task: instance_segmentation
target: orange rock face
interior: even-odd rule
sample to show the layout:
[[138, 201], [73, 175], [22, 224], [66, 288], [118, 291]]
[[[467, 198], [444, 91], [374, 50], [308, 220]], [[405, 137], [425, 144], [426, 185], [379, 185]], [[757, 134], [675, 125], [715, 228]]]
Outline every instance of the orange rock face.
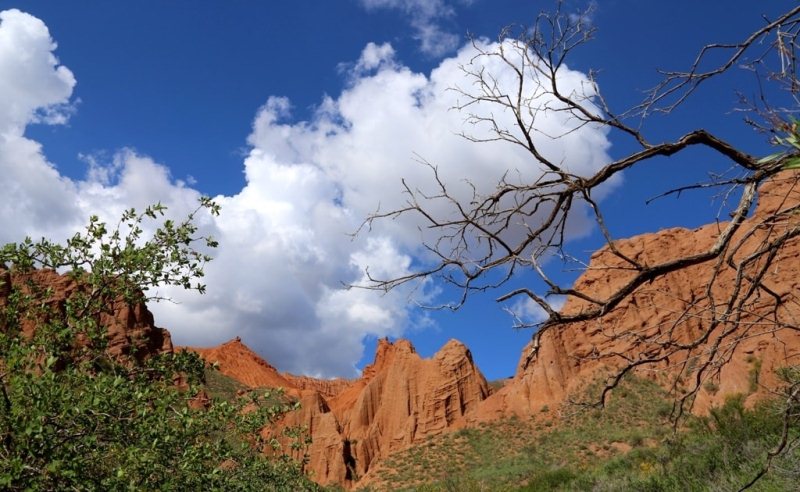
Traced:
[[[800, 239], [796, 237], [784, 244], [762, 280], [772, 293], [761, 291], [747, 298], [743, 295], [751, 284], [745, 278], [735, 302], [742, 302], [741, 316], [730, 316], [727, 322], [712, 324], [711, 310], [724, 312], [737, 284], [737, 271], [727, 264], [721, 265], [714, 281], [715, 260], [670, 273], [638, 288], [632, 295], [599, 319], [552, 327], [541, 336], [537, 348], [533, 341], [524, 349], [515, 378], [483, 404], [479, 413], [483, 420], [509, 413], [524, 415], [538, 412], [542, 406], [561, 403], [567, 394], [601, 374], [603, 369], [615, 371], [632, 361], [665, 358], [655, 364], [642, 365], [636, 372], [670, 387], [675, 384], [676, 396], [681, 396], [692, 389], [698, 375], [711, 377], [711, 384], [700, 385], [692, 411], [703, 413], [733, 393], [750, 394], [749, 401], [755, 400], [776, 383], [775, 368], [800, 363], [800, 332], [796, 329], [800, 313]], [[772, 240], [800, 226], [800, 215], [792, 211], [764, 225], [764, 219], [775, 212], [790, 210], [800, 204], [800, 186], [797, 173], [784, 173], [760, 188], [758, 208], [735, 235], [731, 244], [740, 246], [732, 258], [736, 265], [763, 246], [765, 240]], [[706, 225], [695, 230], [675, 228], [616, 242], [618, 250], [638, 261], [653, 264], [710, 249], [726, 224]], [[634, 275], [615, 254], [604, 248], [594, 254], [588, 269], [574, 287], [597, 299], [605, 299]], [[570, 298], [561, 314], [573, 314], [589, 307], [586, 301]], [[758, 262], [742, 272], [752, 276], [762, 263]], [[796, 327], [775, 330], [782, 324]]]
[[291, 389], [295, 387], [273, 367], [261, 358], [241, 342], [241, 338], [236, 338], [217, 347], [207, 348], [186, 347], [186, 349], [197, 352], [206, 362], [218, 364], [221, 373], [238, 381], [247, 386], [254, 387], [267, 387]]
[[[134, 356], [138, 361], [157, 353], [169, 352], [173, 350], [170, 334], [167, 330], [155, 326], [153, 316], [143, 301], [132, 306], [122, 301], [118, 302], [99, 317], [99, 324], [107, 330], [108, 340], [107, 353], [112, 356]], [[78, 286], [74, 280], [65, 275], [61, 275], [51, 270], [43, 269], [24, 274], [12, 274], [0, 266], [0, 308], [4, 305], [12, 288], [27, 289], [26, 285], [31, 282], [42, 289], [52, 289], [46, 302], [57, 312], [62, 312], [65, 307], [65, 300], [75, 293]], [[32, 336], [36, 325], [31, 319], [23, 319], [21, 328], [24, 335]]]
[[345, 437], [349, 445], [355, 475], [360, 477], [366, 473], [373, 461], [427, 437], [463, 425], [462, 419], [477, 408], [478, 404], [489, 396], [490, 391], [486, 380], [474, 364], [469, 350], [457, 340], [451, 340], [430, 359], [421, 359], [407, 340], [400, 340], [392, 344], [384, 339], [379, 345], [374, 363], [364, 370], [364, 376], [359, 384], [347, 389], [331, 402], [332, 411], [339, 417]]
[[264, 360], [243, 343], [240, 338], [236, 338], [216, 347], [207, 348], [189, 347], [183, 348], [196, 352], [207, 362], [217, 364], [221, 373], [251, 388], [267, 387], [272, 388], [282, 388], [290, 395], [301, 398], [307, 391], [315, 392], [326, 398], [331, 398], [352, 384], [353, 380], [339, 379], [325, 380], [279, 372], [276, 368]]
[[324, 397], [329, 399], [334, 397], [348, 387], [353, 384], [353, 380], [339, 378], [331, 379], [321, 379], [304, 376], [299, 376], [287, 373], [282, 373], [283, 377], [295, 388], [299, 390], [309, 390], [317, 392]]

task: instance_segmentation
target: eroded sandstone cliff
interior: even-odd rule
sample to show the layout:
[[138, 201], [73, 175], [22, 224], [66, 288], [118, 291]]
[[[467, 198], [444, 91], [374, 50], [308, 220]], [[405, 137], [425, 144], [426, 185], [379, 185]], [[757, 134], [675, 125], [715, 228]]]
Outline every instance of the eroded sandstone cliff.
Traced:
[[[337, 483], [347, 485], [364, 476], [375, 461], [425, 438], [463, 425], [465, 416], [472, 412], [491, 393], [488, 384], [473, 362], [470, 351], [458, 341], [451, 340], [430, 359], [422, 359], [408, 340], [379, 340], [374, 362], [365, 368], [361, 378], [351, 381], [337, 380], [327, 381], [281, 374], [237, 340], [212, 349], [196, 349], [208, 362], [217, 362], [222, 372], [250, 386], [284, 387], [302, 403], [299, 411], [288, 414], [281, 424], [286, 427], [303, 426], [313, 439], [309, 448], [296, 454], [307, 453], [307, 469], [313, 479], [323, 484]], [[265, 436], [277, 435], [274, 429], [264, 429]]]
[[271, 365], [256, 354], [252, 350], [242, 343], [238, 337], [219, 346], [208, 348], [186, 347], [187, 350], [195, 351], [206, 361], [213, 364], [217, 364], [221, 373], [236, 380], [244, 385], [255, 388], [262, 387], [293, 389], [293, 385]]
[[[764, 246], [764, 239], [774, 238], [800, 227], [800, 214], [792, 210], [800, 206], [800, 184], [797, 173], [789, 171], [760, 187], [757, 209], [742, 225], [732, 241], [738, 248], [730, 265], [710, 261], [673, 272], [639, 288], [615, 308], [598, 319], [552, 327], [524, 349], [516, 374], [510, 382], [482, 405], [479, 418], [491, 419], [504, 414], [532, 415], [544, 406], [561, 403], [568, 394], [607, 371], [612, 374], [632, 361], [665, 356], [664, 360], [637, 368], [636, 373], [660, 382], [680, 397], [691, 390], [700, 370], [711, 376], [710, 382], [700, 386], [690, 410], [702, 413], [734, 393], [748, 394], [751, 403], [776, 384], [775, 368], [800, 363], [800, 332], [796, 329], [775, 329], [783, 324], [796, 327], [800, 314], [800, 238], [794, 238], [781, 248], [764, 277], [763, 283], [771, 292], [758, 292], [745, 300], [738, 316], [730, 315], [730, 321], [712, 325], [711, 309], [724, 312], [737, 284], [744, 293], [750, 286], [746, 278], [738, 283], [735, 265]], [[620, 252], [637, 260], [652, 264], [708, 250], [715, 242], [726, 223], [707, 225], [694, 230], [675, 228], [615, 242]], [[634, 275], [607, 247], [594, 253], [587, 271], [576, 281], [575, 288], [597, 299], [604, 299]], [[562, 314], [574, 314], [590, 307], [586, 301], [570, 297], [562, 310]], [[676, 351], [679, 344], [695, 347]], [[716, 359], [706, 368], [713, 351]]]
[[[153, 315], [148, 309], [145, 303], [141, 302], [130, 305], [120, 299], [97, 317], [98, 324], [106, 329], [108, 338], [107, 353], [114, 357], [131, 356], [141, 360], [151, 355], [173, 350], [170, 334], [166, 329], [155, 326]], [[48, 294], [43, 301], [50, 306], [53, 315], [65, 316], [64, 312], [66, 299], [73, 295], [79, 287], [77, 283], [67, 275], [62, 275], [50, 269], [35, 270], [27, 273], [13, 273], [0, 266], [0, 307], [4, 306], [12, 289], [21, 289], [24, 293], [33, 286]], [[37, 325], [34, 319], [23, 317], [20, 321], [23, 335], [31, 337]]]

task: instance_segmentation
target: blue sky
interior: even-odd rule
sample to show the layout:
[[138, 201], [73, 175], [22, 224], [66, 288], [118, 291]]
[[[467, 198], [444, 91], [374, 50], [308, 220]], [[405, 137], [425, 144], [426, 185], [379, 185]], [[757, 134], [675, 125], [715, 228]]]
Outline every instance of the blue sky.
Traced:
[[[420, 262], [413, 224], [389, 224], [352, 242], [347, 236], [377, 204], [398, 203], [401, 176], [423, 183], [427, 175], [414, 161], [415, 153], [435, 163], [452, 176], [490, 180], [499, 171], [525, 163], [513, 149], [475, 145], [452, 136], [462, 118], [451, 110], [446, 88], [459, 83], [458, 63], [468, 59], [465, 33], [493, 40], [504, 24], [529, 23], [540, 10], [553, 8], [552, 2], [496, 0], [361, 0], [276, 2], [212, 1], [63, 2], [14, 0], [1, 2], [0, 49], [0, 97], [0, 170], [13, 191], [0, 198], [0, 242], [19, 240], [23, 235], [63, 237], [77, 229], [91, 212], [111, 220], [124, 208], [162, 200], [177, 214], [190, 209], [198, 193], [221, 197], [223, 217], [202, 225], [222, 240], [217, 260], [208, 267], [209, 294], [201, 298], [167, 290], [179, 303], [154, 306], [158, 324], [168, 327], [179, 344], [215, 344], [237, 335], [281, 369], [325, 376], [351, 376], [371, 358], [376, 336], [409, 337], [423, 355], [430, 355], [451, 337], [465, 341], [488, 379], [511, 376], [530, 332], [511, 330], [511, 318], [492, 300], [502, 291], [476, 297], [458, 312], [422, 312], [407, 302], [415, 293], [399, 291], [388, 296], [339, 289], [340, 282], [358, 281], [363, 265], [387, 274], [401, 274]], [[655, 68], [686, 69], [703, 43], [737, 40], [761, 25], [760, 13], [772, 16], [794, 5], [791, 1], [648, 2], [611, 0], [596, 3], [592, 21], [598, 29], [596, 39], [576, 53], [568, 66], [575, 81], [590, 69], [599, 69], [599, 88], [613, 108], [623, 109], [641, 99], [641, 91], [659, 81]], [[705, 193], [643, 205], [646, 199], [673, 186], [702, 180], [710, 170], [724, 170], [727, 163], [698, 151], [678, 159], [661, 159], [629, 173], [607, 193], [603, 203], [613, 231], [622, 237], [670, 226], [696, 226], [714, 220], [721, 204]], [[709, 84], [673, 115], [649, 119], [643, 128], [656, 140], [671, 138], [704, 126], [754, 154], [770, 153], [764, 137], [744, 126], [734, 90], [754, 91], [752, 74], [742, 71], [727, 83]], [[632, 149], [629, 142], [599, 132], [565, 150], [589, 170]], [[588, 227], [574, 234], [573, 251], [585, 257], [602, 242]], [[423, 105], [409, 97], [420, 91], [428, 96]], [[586, 4], [566, 1], [564, 9], [574, 11]], [[537, 282], [526, 276], [518, 284]]]

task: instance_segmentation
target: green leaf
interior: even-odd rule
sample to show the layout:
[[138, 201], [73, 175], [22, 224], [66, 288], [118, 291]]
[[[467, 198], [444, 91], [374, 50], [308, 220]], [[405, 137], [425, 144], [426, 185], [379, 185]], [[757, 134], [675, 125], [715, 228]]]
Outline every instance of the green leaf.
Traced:
[[782, 169], [786, 170], [795, 169], [800, 169], [800, 156], [795, 156], [795, 157], [788, 159], [787, 160], [784, 164], [782, 168]]
[[779, 158], [785, 154], [783, 152], [779, 152], [777, 153], [771, 154], [758, 160], [756, 164], [765, 164], [773, 161], [778, 159]]

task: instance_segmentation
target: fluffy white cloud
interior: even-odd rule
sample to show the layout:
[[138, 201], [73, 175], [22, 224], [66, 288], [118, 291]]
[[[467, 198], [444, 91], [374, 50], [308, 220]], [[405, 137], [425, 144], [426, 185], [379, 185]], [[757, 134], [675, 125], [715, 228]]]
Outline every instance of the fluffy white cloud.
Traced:
[[[368, 265], [373, 276], [387, 278], [401, 275], [413, 269], [412, 258], [421, 256], [418, 218], [382, 222], [368, 234], [354, 239], [347, 235], [358, 227], [361, 219], [380, 206], [384, 211], [402, 206], [401, 178], [422, 189], [431, 189], [430, 170], [415, 161], [415, 152], [435, 164], [456, 195], [467, 198], [472, 189], [463, 181], [468, 177], [481, 192], [489, 192], [501, 176], [511, 170], [522, 181], [534, 179], [542, 173], [526, 153], [505, 143], [471, 144], [457, 135], [464, 125], [463, 115], [449, 109], [456, 103], [457, 93], [446, 89], [463, 82], [460, 66], [473, 56], [472, 47], [464, 47], [455, 57], [445, 60], [429, 76], [413, 72], [396, 61], [390, 46], [369, 44], [364, 50], [348, 87], [337, 99], [326, 98], [309, 121], [291, 122], [290, 101], [272, 96], [257, 114], [248, 141], [252, 147], [244, 163], [248, 185], [236, 196], [220, 197], [224, 213], [219, 226], [223, 246], [208, 270], [208, 298], [158, 307], [161, 320], [174, 329], [189, 315], [193, 330], [201, 325], [212, 341], [214, 330], [226, 324], [229, 334], [240, 333], [279, 366], [296, 371], [346, 374], [360, 355], [363, 336], [399, 335], [409, 324], [409, 297], [419, 300], [433, 294], [426, 288], [394, 292], [384, 296], [358, 289], [342, 290], [339, 282], [359, 283]], [[608, 161], [605, 131], [587, 126], [577, 132], [565, 133], [571, 124], [562, 112], [545, 113], [539, 123], [544, 134], [566, 135], [558, 139], [541, 138], [542, 152], [580, 174], [587, 174]], [[582, 91], [589, 85], [584, 74], [564, 69], [561, 82], [565, 91]], [[586, 232], [590, 222], [580, 216], [571, 224], [573, 237]], [[451, 211], [442, 204], [432, 204], [433, 210], [441, 216]], [[489, 61], [492, 73], [504, 74], [501, 64]], [[500, 121], [510, 123], [511, 114], [496, 114]], [[178, 329], [179, 339], [189, 335]]]
[[75, 83], [72, 73], [65, 67], [60, 65], [52, 52], [55, 46], [44, 23], [34, 17], [16, 10], [0, 11], [0, 167], [4, 189], [0, 196], [0, 221], [2, 228], [1, 236], [6, 239], [18, 239], [26, 234], [38, 235], [69, 224], [78, 210], [74, 202], [75, 184], [62, 177], [44, 157], [38, 143], [24, 137], [24, 131], [27, 124], [38, 121], [62, 124], [68, 116], [59, 110], [67, 105]]
[[70, 70], [60, 65], [52, 52], [56, 47], [45, 24], [40, 20], [28, 14], [13, 9], [0, 12], [0, 74], [4, 74], [0, 81], [0, 135], [20, 135], [26, 124], [33, 121], [40, 121], [48, 123], [64, 123], [68, 116], [68, 108], [66, 104], [76, 82]]
[[[364, 336], [401, 335], [409, 326], [427, 323], [408, 301], [429, 301], [436, 292], [430, 284], [384, 294], [358, 289], [341, 289], [342, 283], [365, 282], [365, 267], [375, 276], [405, 275], [423, 260], [417, 219], [384, 221], [368, 234], [351, 237], [363, 218], [379, 206], [385, 211], [402, 205], [401, 178], [424, 190], [430, 187], [430, 170], [415, 161], [415, 153], [438, 166], [440, 175], [458, 196], [469, 197], [465, 177], [477, 185], [479, 192], [489, 192], [500, 177], [509, 171], [523, 181], [537, 178], [542, 171], [523, 151], [503, 143], [471, 144], [456, 135], [464, 128], [463, 115], [451, 110], [458, 93], [446, 90], [463, 82], [460, 66], [473, 56], [469, 46], [444, 61], [428, 75], [414, 72], [395, 60], [392, 46], [369, 44], [355, 64], [347, 88], [336, 98], [324, 98], [309, 121], [291, 121], [291, 102], [285, 98], [270, 97], [254, 118], [248, 153], [243, 163], [247, 185], [236, 195], [216, 197], [222, 206], [222, 216], [201, 226], [220, 240], [221, 246], [206, 271], [207, 296], [195, 296], [169, 288], [158, 293], [179, 301], [153, 306], [159, 324], [170, 328], [178, 344], [211, 345], [237, 335], [283, 370], [319, 375], [351, 375], [362, 354]], [[75, 79], [51, 54], [55, 46], [42, 22], [24, 14], [3, 12], [0, 36], [10, 48], [0, 50], [0, 67], [9, 65], [21, 50], [30, 53], [37, 70], [33, 93], [21, 95], [26, 107], [0, 116], [9, 129], [0, 143], [0, 172], [11, 192], [0, 195], [0, 243], [29, 234], [60, 238], [79, 227], [91, 212], [112, 219], [125, 208], [161, 201], [178, 217], [193, 209], [199, 194], [187, 184], [172, 179], [167, 168], [127, 148], [106, 160], [88, 155], [88, 176], [82, 180], [67, 180], [45, 159], [39, 144], [24, 137], [24, 127], [68, 102]], [[542, 152], [582, 175], [608, 162], [606, 134], [600, 129], [588, 126], [555, 140], [541, 139]], [[549, 112], [538, 121], [544, 134], [562, 134], [572, 124], [563, 113]], [[20, 94], [25, 93], [27, 70], [0, 70], [0, 87], [14, 87]], [[561, 80], [563, 90], [586, 91], [586, 76], [563, 68]], [[572, 237], [588, 232], [589, 222], [580, 217], [570, 225]], [[487, 69], [498, 75], [501, 84], [511, 81], [502, 66], [490, 60]], [[0, 90], [0, 108], [12, 108], [13, 97]], [[447, 207], [434, 204], [435, 213], [449, 214]], [[500, 123], [509, 121], [510, 115], [497, 113]]]
[[[381, 65], [394, 63], [394, 57], [395, 53], [393, 47], [387, 43], [380, 45], [370, 42], [364, 49], [358, 61], [353, 68], [353, 75], [360, 76], [370, 71], [378, 69]], [[343, 64], [341, 68], [348, 69], [347, 64]]]

